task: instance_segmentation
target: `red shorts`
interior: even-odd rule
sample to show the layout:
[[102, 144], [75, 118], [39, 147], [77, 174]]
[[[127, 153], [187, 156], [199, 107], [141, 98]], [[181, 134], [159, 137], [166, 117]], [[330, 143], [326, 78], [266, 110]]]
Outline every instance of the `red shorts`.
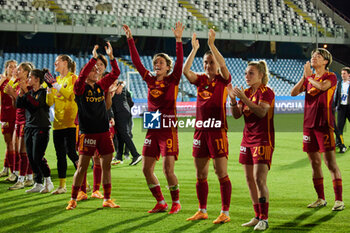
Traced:
[[320, 128], [316, 129], [304, 128], [303, 133], [303, 151], [306, 152], [323, 152], [336, 150], [335, 149], [334, 130], [331, 128], [327, 127]]
[[267, 164], [270, 170], [271, 164], [273, 151], [274, 151], [273, 147], [267, 145], [265, 146], [247, 147], [241, 146], [240, 148], [240, 152], [239, 163], [246, 165], [261, 164]]
[[178, 142], [178, 136], [177, 129], [166, 130], [162, 130], [156, 129], [154, 130], [148, 130], [145, 139], [143, 149], [143, 153], [142, 151], [143, 156], [154, 157], [155, 157], [158, 161], [160, 157], [160, 153], [163, 157], [166, 156], [175, 156], [175, 160], [179, 159], [178, 158], [178, 153], [179, 149]]
[[110, 154], [114, 152], [114, 148], [112, 139], [109, 131], [105, 132], [92, 134], [81, 134], [79, 137], [79, 154], [90, 156], [94, 156], [96, 150], [98, 154], [102, 155]]
[[3, 136], [5, 134], [13, 134], [15, 127], [15, 123], [14, 121], [12, 122], [2, 122], [2, 132]]
[[195, 130], [193, 142], [193, 151], [192, 156], [198, 158], [207, 158], [205, 157], [213, 158], [228, 157], [228, 143], [227, 134], [226, 130], [222, 129], [222, 130], [205, 131], [199, 130]]
[[25, 124], [15, 124], [15, 128], [16, 136], [17, 138], [24, 137], [24, 128]]

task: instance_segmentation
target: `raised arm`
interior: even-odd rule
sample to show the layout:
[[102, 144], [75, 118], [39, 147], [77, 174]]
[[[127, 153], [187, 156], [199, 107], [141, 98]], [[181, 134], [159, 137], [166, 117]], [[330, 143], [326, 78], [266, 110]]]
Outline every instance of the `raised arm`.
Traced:
[[112, 71], [106, 75], [100, 80], [97, 83], [103, 88], [105, 92], [108, 92], [109, 87], [112, 85], [119, 76], [120, 74], [120, 70], [116, 61], [113, 55], [113, 49], [110, 43], [111, 42], [107, 42], [107, 46], [105, 46], [106, 53], [109, 57], [111, 66], [112, 67]]
[[182, 39], [182, 35], [184, 28], [184, 27], [181, 22], [177, 22], [175, 26], [175, 29], [172, 28], [172, 30], [176, 39], [176, 60], [175, 65], [173, 71], [173, 75], [179, 79], [177, 80], [180, 80], [182, 72], [183, 62], [183, 50]]
[[81, 71], [77, 80], [74, 85], [74, 93], [77, 95], [81, 95], [84, 93], [85, 87], [85, 82], [90, 72], [95, 64], [96, 64], [98, 55], [97, 53], [98, 45], [95, 45], [93, 51], [92, 50], [93, 57], [89, 61], [84, 67]]
[[192, 83], [196, 82], [197, 78], [197, 75], [192, 71], [190, 69], [192, 65], [196, 54], [200, 46], [199, 47], [199, 42], [196, 38], [196, 34], [194, 33], [193, 33], [191, 42], [192, 46], [192, 49], [189, 55], [186, 60], [184, 65], [183, 72], [186, 78]]
[[133, 63], [138, 71], [144, 80], [149, 71], [143, 66], [143, 65], [140, 59], [140, 57], [136, 48], [132, 35], [130, 28], [126, 25], [123, 25], [123, 29], [124, 29], [126, 35], [129, 48], [130, 55]]
[[230, 74], [226, 65], [223, 57], [216, 47], [214, 43], [215, 39], [215, 31], [212, 29], [210, 29], [208, 35], [208, 45], [213, 55], [215, 60], [217, 61], [219, 65], [220, 71], [219, 71], [222, 76], [225, 80], [228, 80], [230, 76]]

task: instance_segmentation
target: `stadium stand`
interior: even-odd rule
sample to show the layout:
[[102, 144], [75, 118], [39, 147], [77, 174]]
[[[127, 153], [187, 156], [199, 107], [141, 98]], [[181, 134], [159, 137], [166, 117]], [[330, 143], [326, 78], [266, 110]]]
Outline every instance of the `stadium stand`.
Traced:
[[[234, 33], [291, 36], [302, 36], [307, 37], [316, 34], [316, 26], [321, 36], [334, 37], [346, 37], [344, 27], [335, 23], [333, 19], [320, 10], [316, 10], [312, 2], [308, 0], [238, 0], [234, 1], [224, 0], [171, 0], [165, 1], [143, 0], [125, 0], [93, 1], [63, 0], [52, 1], [26, 0], [1, 0], [0, 22], [7, 23], [34, 24], [52, 24], [97, 27], [117, 27], [123, 23], [128, 24], [131, 28], [146, 29], [171, 29], [176, 21], [181, 20], [186, 26], [187, 30], [204, 31], [213, 26], [217, 31]], [[316, 23], [316, 15], [318, 15], [318, 20]]]

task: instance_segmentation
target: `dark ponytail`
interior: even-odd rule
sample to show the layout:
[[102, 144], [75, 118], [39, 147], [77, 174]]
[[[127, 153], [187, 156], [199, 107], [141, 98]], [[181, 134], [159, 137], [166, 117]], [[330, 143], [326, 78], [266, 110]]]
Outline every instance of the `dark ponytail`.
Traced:
[[41, 85], [44, 81], [44, 75], [50, 71], [46, 68], [42, 69], [44, 70], [36, 69], [31, 70], [31, 75], [35, 76], [35, 77], [40, 79], [40, 83]]

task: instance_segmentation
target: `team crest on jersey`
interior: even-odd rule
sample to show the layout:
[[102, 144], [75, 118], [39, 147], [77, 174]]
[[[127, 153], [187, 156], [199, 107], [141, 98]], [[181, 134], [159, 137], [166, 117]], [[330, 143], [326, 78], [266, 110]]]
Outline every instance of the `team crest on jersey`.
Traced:
[[202, 97], [204, 99], [209, 99], [212, 95], [212, 93], [208, 91], [204, 90], [204, 91], [198, 93], [198, 95]]
[[101, 92], [100, 88], [97, 88], [97, 92], [100, 93]]
[[93, 94], [91, 90], [88, 91], [88, 96], [92, 96]]
[[150, 93], [153, 97], [157, 98], [163, 94], [163, 92], [159, 90], [155, 89], [154, 89], [150, 91]]

